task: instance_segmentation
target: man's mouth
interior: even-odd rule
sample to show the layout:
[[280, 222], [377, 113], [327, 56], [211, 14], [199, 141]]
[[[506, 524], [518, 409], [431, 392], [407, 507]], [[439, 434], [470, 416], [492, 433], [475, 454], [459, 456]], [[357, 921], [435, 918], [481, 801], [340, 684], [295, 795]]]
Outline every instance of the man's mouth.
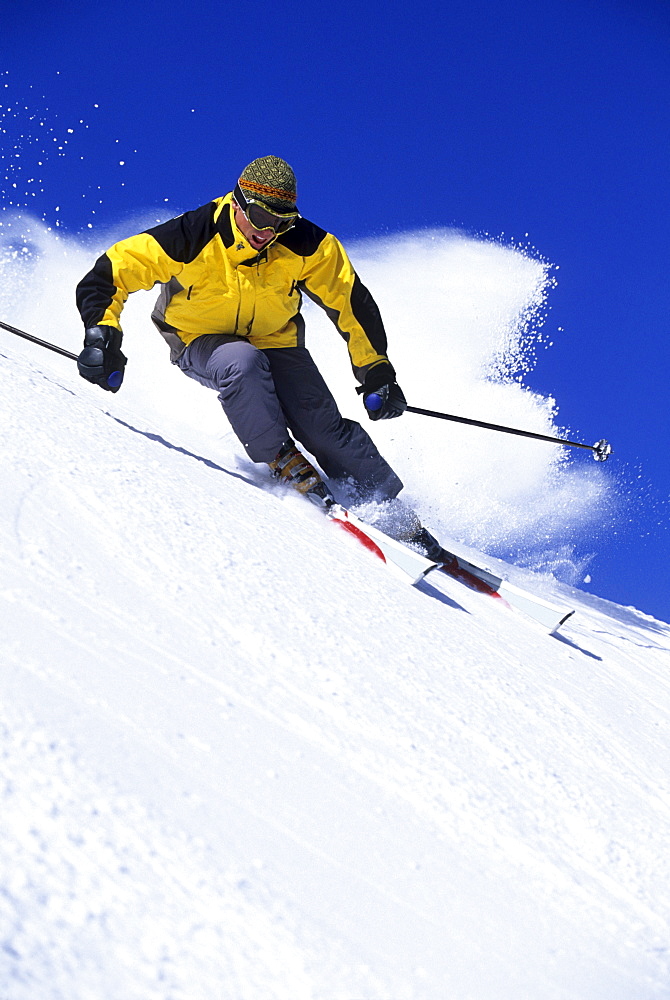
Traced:
[[265, 234], [267, 235], [259, 234], [261, 235], [254, 234], [250, 237], [250, 241], [253, 245], [258, 246], [262, 246], [266, 244], [272, 237], [272, 233]]

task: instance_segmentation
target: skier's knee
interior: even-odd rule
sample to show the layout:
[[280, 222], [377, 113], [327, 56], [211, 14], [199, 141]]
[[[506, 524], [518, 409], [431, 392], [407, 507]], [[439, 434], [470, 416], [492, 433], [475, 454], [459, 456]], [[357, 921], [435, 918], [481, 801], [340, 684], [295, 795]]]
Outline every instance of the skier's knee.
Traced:
[[250, 344], [243, 343], [234, 345], [234, 350], [223, 352], [214, 352], [210, 361], [210, 368], [212, 375], [219, 387], [242, 380], [246, 380], [265, 375], [269, 372], [269, 366], [267, 360], [262, 352]]

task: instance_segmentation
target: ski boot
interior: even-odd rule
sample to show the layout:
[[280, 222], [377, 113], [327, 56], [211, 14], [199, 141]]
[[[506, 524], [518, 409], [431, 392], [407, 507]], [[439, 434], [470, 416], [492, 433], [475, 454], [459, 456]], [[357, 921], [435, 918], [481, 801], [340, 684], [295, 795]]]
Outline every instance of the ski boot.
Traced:
[[312, 465], [298, 450], [290, 438], [284, 444], [274, 460], [269, 464], [273, 477], [297, 490], [318, 506], [327, 508], [335, 504], [335, 499], [328, 488]]
[[351, 509], [362, 521], [378, 529], [392, 538], [410, 546], [432, 561], [441, 564], [449, 562], [451, 557], [432, 534], [423, 526], [415, 510], [398, 498], [381, 501], [372, 501], [357, 504]]
[[407, 539], [407, 543], [418, 550], [430, 560], [438, 564], [443, 564], [449, 562], [451, 558], [450, 554], [442, 547], [438, 541], [425, 527], [421, 526], [420, 528], [411, 538]]

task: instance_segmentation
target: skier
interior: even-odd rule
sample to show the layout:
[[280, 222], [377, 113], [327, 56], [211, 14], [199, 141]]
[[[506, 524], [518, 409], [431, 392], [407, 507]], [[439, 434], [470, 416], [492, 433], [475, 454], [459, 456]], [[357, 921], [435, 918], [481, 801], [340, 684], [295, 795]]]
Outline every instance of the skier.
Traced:
[[353, 268], [340, 241], [298, 214], [295, 173], [286, 161], [273, 155], [251, 161], [241, 174], [233, 191], [203, 206], [113, 245], [77, 286], [77, 304], [85, 326], [84, 348], [77, 361], [81, 376], [111, 392], [119, 391], [127, 358], [122, 353], [121, 313], [128, 294], [160, 283], [162, 287], [151, 318], [171, 349], [171, 361], [190, 377], [215, 390], [231, 426], [252, 462], [268, 464], [274, 476], [325, 507], [335, 502], [332, 493], [315, 468], [296, 447], [292, 434], [316, 459], [330, 481], [355, 483], [360, 501], [377, 500], [377, 525], [386, 532], [418, 546], [429, 555], [438, 544], [421, 525], [416, 513], [396, 498], [404, 485], [359, 423], [341, 416], [334, 398], [304, 344], [304, 320], [300, 311], [303, 292], [325, 310], [345, 340], [364, 402], [374, 393], [379, 408], [367, 412], [372, 420], [401, 416], [407, 404], [387, 354], [387, 340], [379, 309]]

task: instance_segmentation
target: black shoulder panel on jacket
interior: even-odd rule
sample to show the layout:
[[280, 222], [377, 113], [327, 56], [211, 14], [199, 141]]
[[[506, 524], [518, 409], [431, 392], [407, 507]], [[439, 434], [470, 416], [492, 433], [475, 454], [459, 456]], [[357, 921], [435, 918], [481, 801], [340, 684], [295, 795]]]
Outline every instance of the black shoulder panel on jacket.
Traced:
[[217, 206], [213, 201], [203, 206], [145, 231], [154, 238], [169, 257], [181, 263], [191, 263], [212, 239], [216, 232], [214, 213]]
[[224, 205], [216, 224], [216, 227], [225, 247], [229, 248], [233, 245], [234, 237], [231, 221], [231, 212], [230, 205]]
[[314, 254], [323, 240], [327, 236], [327, 232], [304, 218], [299, 218], [296, 222], [295, 226], [286, 233], [278, 237], [276, 242], [297, 255], [307, 257]]
[[116, 287], [113, 282], [112, 264], [107, 254], [103, 254], [97, 260], [91, 271], [87, 273], [77, 286], [76, 291], [76, 302], [86, 328], [96, 326], [101, 320], [111, 303], [116, 292]]

